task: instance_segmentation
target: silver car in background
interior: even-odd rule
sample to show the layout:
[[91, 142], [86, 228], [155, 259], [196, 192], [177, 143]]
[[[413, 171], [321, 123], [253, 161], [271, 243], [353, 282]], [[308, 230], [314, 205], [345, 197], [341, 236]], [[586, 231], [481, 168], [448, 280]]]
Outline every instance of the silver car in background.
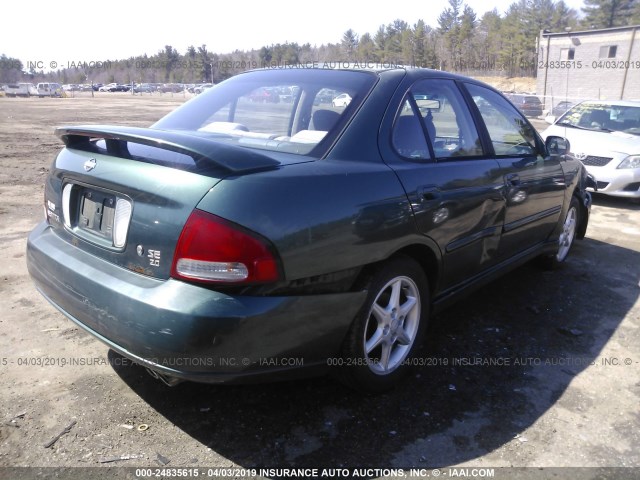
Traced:
[[569, 139], [572, 156], [581, 161], [597, 180], [598, 192], [613, 196], [640, 199], [640, 101], [585, 101], [574, 106], [557, 119], [548, 116], [548, 121], [556, 121], [542, 133], [543, 138], [550, 136], [559, 136]]

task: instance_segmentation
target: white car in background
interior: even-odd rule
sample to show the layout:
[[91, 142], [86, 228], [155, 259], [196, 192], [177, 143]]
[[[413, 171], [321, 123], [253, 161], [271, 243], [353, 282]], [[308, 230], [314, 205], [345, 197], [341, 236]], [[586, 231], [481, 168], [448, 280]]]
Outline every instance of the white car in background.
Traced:
[[109, 83], [109, 84], [99, 87], [98, 91], [103, 92], [108, 92], [115, 91], [118, 85], [117, 83]]
[[557, 119], [547, 116], [547, 122], [555, 122], [542, 133], [544, 140], [548, 136], [560, 136], [569, 140], [571, 155], [585, 165], [588, 172], [594, 176], [597, 182], [598, 192], [613, 196], [640, 199], [640, 101], [587, 101], [575, 105]]
[[346, 93], [342, 93], [336, 97], [332, 100], [332, 106], [335, 107], [344, 107], [348, 106], [352, 99], [350, 95]]
[[193, 93], [197, 95], [202, 93], [211, 88], [215, 85], [211, 83], [204, 83], [206, 84], [201, 84], [193, 86], [192, 93]]

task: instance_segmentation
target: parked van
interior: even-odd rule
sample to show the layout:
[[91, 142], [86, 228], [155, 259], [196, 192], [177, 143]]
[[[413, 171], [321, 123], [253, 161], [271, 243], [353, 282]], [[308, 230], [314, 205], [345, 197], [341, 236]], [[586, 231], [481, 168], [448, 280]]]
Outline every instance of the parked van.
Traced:
[[61, 85], [58, 83], [53, 83], [46, 82], [42, 83], [38, 83], [37, 86], [38, 95], [41, 99], [46, 96], [53, 97], [61, 97], [63, 91]]
[[18, 96], [27, 97], [34, 95], [38, 95], [38, 91], [35, 86], [31, 83], [18, 83], [16, 84], [8, 84], [4, 89], [5, 93], [7, 97], [14, 97]]

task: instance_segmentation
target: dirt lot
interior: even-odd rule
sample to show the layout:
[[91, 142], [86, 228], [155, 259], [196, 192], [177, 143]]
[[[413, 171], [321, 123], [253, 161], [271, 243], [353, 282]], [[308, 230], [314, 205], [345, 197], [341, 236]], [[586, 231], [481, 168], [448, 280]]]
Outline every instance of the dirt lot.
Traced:
[[[183, 101], [183, 97], [148, 97], [106, 94], [93, 98], [45, 99], [0, 99], [0, 298], [0, 467], [48, 466], [67, 467], [162, 467], [218, 467], [417, 468], [440, 467], [637, 467], [606, 478], [640, 478], [640, 205], [597, 197], [586, 239], [577, 244], [566, 267], [552, 274], [529, 264], [485, 288], [433, 320], [424, 350], [425, 365], [402, 388], [378, 397], [363, 397], [327, 378], [259, 386], [214, 386], [183, 384], [169, 390], [137, 367], [126, 364], [56, 311], [34, 289], [27, 274], [25, 255], [26, 234], [43, 218], [42, 194], [44, 177], [61, 143], [51, 134], [55, 125], [81, 123], [148, 125]], [[0, 478], [17, 478], [28, 473], [0, 468]], [[74, 421], [74, 425], [50, 449], [43, 446]], [[586, 479], [609, 473], [589, 469]], [[558, 478], [568, 478], [576, 472], [560, 471]]]

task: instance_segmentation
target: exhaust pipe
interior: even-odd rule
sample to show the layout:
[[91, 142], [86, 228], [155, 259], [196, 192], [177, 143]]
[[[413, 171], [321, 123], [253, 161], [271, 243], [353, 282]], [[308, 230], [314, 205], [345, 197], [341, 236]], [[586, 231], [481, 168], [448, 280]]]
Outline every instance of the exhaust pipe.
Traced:
[[157, 372], [148, 368], [144, 369], [154, 378], [161, 381], [161, 382], [170, 387], [173, 387], [185, 381], [177, 377], [168, 376]]

